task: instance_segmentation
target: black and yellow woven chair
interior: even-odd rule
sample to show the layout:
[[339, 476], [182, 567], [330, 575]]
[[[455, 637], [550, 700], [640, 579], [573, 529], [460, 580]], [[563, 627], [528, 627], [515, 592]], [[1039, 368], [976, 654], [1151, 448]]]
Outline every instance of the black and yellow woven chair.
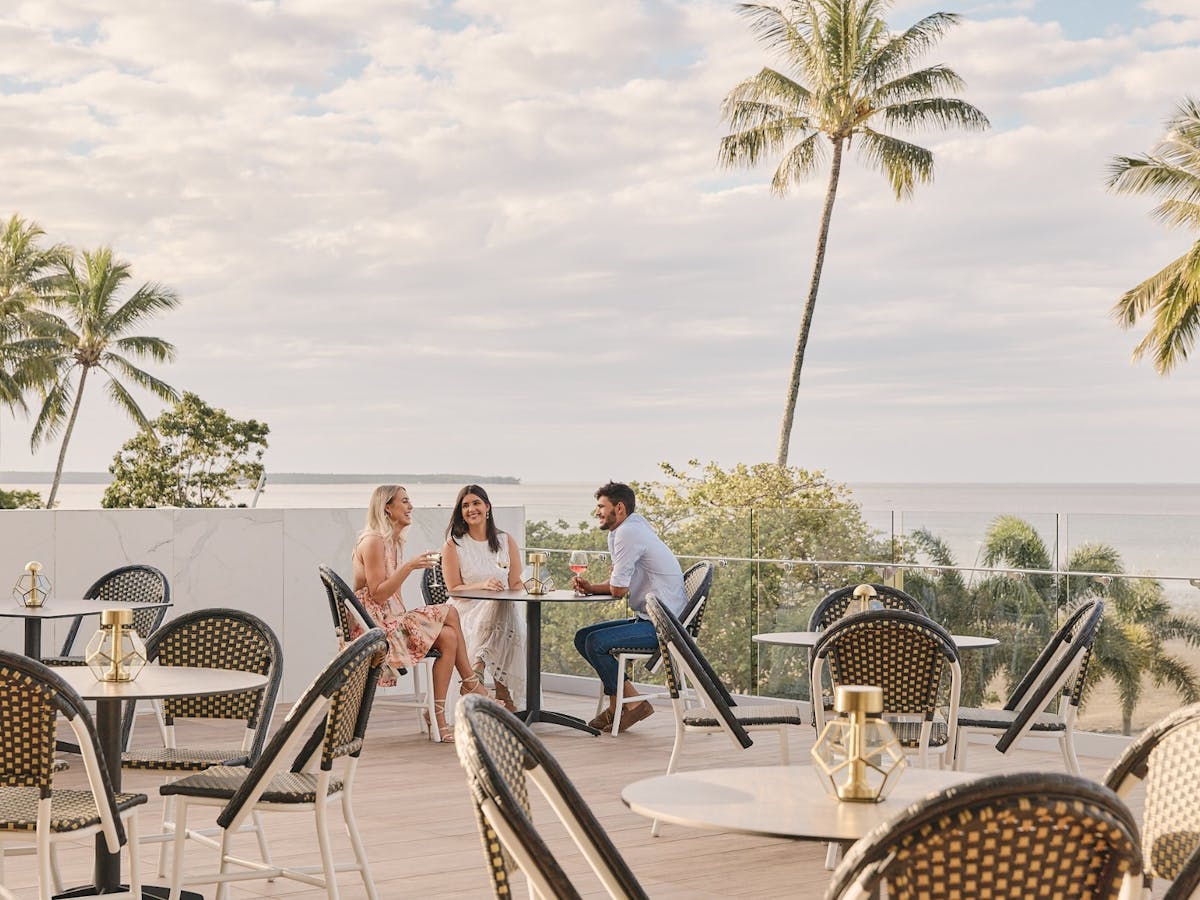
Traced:
[[[171, 596], [169, 584], [163, 572], [153, 566], [137, 564], [120, 567], [107, 573], [90, 586], [84, 594], [84, 599], [96, 600], [98, 604], [139, 603], [171, 603]], [[86, 664], [83, 654], [73, 651], [82, 649], [85, 639], [77, 649], [76, 644], [83, 617], [76, 617], [72, 621], [60, 654], [42, 659], [47, 666], [82, 666]], [[167, 612], [166, 606], [134, 610], [132, 627], [144, 641], [160, 626]]]
[[[416, 710], [419, 726], [433, 742], [441, 742], [441, 735], [437, 728], [430, 725], [436, 718], [432, 668], [435, 660], [441, 657], [441, 650], [432, 647], [424, 658], [415, 665], [411, 673], [413, 689], [408, 693], [398, 686], [381, 686], [378, 691], [380, 697], [387, 697], [390, 705]], [[339, 649], [349, 643], [353, 635], [378, 626], [347, 583], [328, 566], [320, 565], [318, 571], [327, 596]], [[397, 669], [385, 663], [384, 681], [398, 681], [400, 676], [409, 674], [408, 669], [401, 667]]]
[[[854, 591], [861, 585], [855, 584], [832, 591], [820, 601], [810, 616], [807, 630], [814, 631], [823, 630], [844, 616], [853, 598]], [[881, 584], [871, 584], [876, 593], [876, 598], [884, 609], [906, 610], [928, 618], [927, 612], [918, 600], [901, 589]]]
[[[834, 690], [841, 685], [878, 685], [883, 691], [883, 717], [890, 723], [905, 751], [915, 754], [920, 765], [927, 766], [929, 751], [936, 750], [943, 765], [954, 760], [954, 741], [956, 736], [962, 680], [959, 654], [951, 636], [941, 626], [921, 614], [906, 610], [888, 609], [843, 616], [827, 628], [812, 650], [811, 685], [821, 684], [827, 671]], [[818, 734], [824, 726], [828, 714], [821, 704], [813, 704]]]
[[578, 900], [582, 895], [559, 862], [560, 850], [551, 849], [538, 831], [532, 819], [528, 782], [533, 782], [564, 826], [610, 897], [637, 900], [648, 897], [610, 838], [552, 755], [526, 725], [499, 705], [474, 694], [460, 700], [455, 727], [456, 745], [474, 805], [486, 861], [497, 900], [509, 900], [513, 896], [512, 875], [518, 870], [526, 876], [532, 897]]
[[[680, 621], [651, 593], [645, 604], [658, 638], [675, 721], [675, 739], [665, 774], [670, 774], [676, 770], [686, 735], [692, 733], [723, 733], [736, 745], [744, 749], [754, 745], [749, 732], [771, 731], [779, 736], [782, 764], [790, 764], [788, 729], [794, 727], [809, 727], [809, 721], [795, 702], [780, 702], [769, 704], [739, 705], [722, 683]], [[659, 824], [655, 819], [650, 833], [657, 836]]]
[[[678, 619], [693, 639], [697, 638], [702, 622], [704, 610], [710, 595], [714, 572], [714, 565], [708, 561], [701, 561], [688, 568], [684, 575], [684, 587], [688, 602]], [[629, 664], [638, 660], [644, 660], [647, 672], [656, 673], [662, 666], [662, 655], [659, 649], [648, 651], [642, 648], [615, 647], [608, 652], [617, 659], [622, 684], [618, 684], [616, 706], [611, 732], [614, 737], [618, 734], [622, 711], [626, 703], [665, 697], [669, 694], [664, 691], [629, 697], [624, 696], [623, 685]], [[607, 705], [607, 698], [601, 686], [596, 709], [597, 716]]]
[[[1082, 696], [1092, 650], [1104, 611], [1104, 602], [1093, 598], [1075, 608], [1012, 692], [1002, 709], [960, 708], [959, 713], [959, 736], [956, 742], [955, 768], [965, 769], [970, 734], [979, 733], [998, 736], [996, 749], [1005, 754], [1027, 735], [1058, 739], [1067, 770], [1078, 775], [1080, 770], [1074, 744], [1074, 724]], [[1045, 711], [1057, 699], [1057, 711]]]
[[[1144, 785], [1141, 836], [1146, 892], [1148, 898], [1155, 878], [1173, 882], [1183, 873], [1191, 858], [1200, 852], [1200, 704], [1193, 704], [1169, 715], [1148, 728], [1124, 751], [1105, 776], [1104, 783], [1126, 799], [1138, 787]], [[1185, 877], [1179, 886], [1183, 896], [1187, 896], [1189, 879]]]
[[1111, 790], [1086, 779], [1068, 774], [1023, 772], [989, 777], [948, 788], [908, 807], [854, 844], [834, 873], [824, 900], [858, 900], [885, 894], [891, 900], [936, 900], [940, 898], [986, 898], [990, 900], [1133, 900], [1139, 890], [1142, 864], [1135, 820], [1126, 806]]
[[[63, 892], [52, 850], [57, 843], [102, 834], [110, 853], [118, 853], [123, 844], [129, 847], [130, 893], [107, 895], [141, 897], [141, 882], [136, 853], [138, 833], [136, 808], [148, 801], [145, 794], [125, 792], [114, 794], [102, 756], [91, 716], [80, 696], [50, 668], [19, 654], [0, 650], [0, 844], [33, 839], [38, 866], [40, 900], [50, 900], [52, 894]], [[57, 721], [60, 714], [69, 725], [81, 755], [88, 785], [87, 789], [58, 789], [53, 786], [54, 755]], [[3, 857], [0, 853], [0, 883], [3, 879]]]
[[1200, 900], [1200, 849], [1194, 851], [1179, 871], [1171, 885], [1163, 895], [1163, 900]]
[[[330, 898], [337, 898], [337, 871], [358, 871], [369, 899], [378, 899], [352, 806], [354, 780], [376, 686], [387, 651], [385, 632], [375, 627], [348, 644], [308, 686], [252, 767], [216, 766], [160, 786], [161, 795], [175, 800], [177, 822], [170, 897], [178, 897], [183, 885], [217, 883], [216, 900], [224, 900], [230, 881], [285, 878], [324, 889]], [[288, 867], [250, 861], [232, 854], [229, 840], [251, 816], [266, 813], [313, 811], [321, 865]], [[217, 810], [216, 823], [220, 831], [218, 868], [190, 874], [184, 872], [186, 823], [196, 806]], [[355, 862], [334, 863], [327, 806], [339, 801]], [[335, 775], [334, 763], [340, 761], [340, 772]]]
[[[268, 676], [264, 688], [240, 693], [166, 699], [157, 704], [161, 745], [129, 748], [122, 755], [122, 768], [156, 772], [168, 777], [201, 771], [214, 766], [248, 766], [256, 760], [266, 740], [282, 676], [282, 650], [277, 636], [263, 620], [241, 610], [212, 608], [196, 610], [177, 617], [155, 632], [146, 643], [148, 661], [164, 666], [190, 666], [254, 672]], [[244, 722], [238, 745], [178, 745], [175, 722], [188, 720], [223, 720]], [[171, 802], [164, 802], [162, 832], [142, 838], [145, 843], [160, 842], [159, 874], [165, 876], [167, 843], [175, 838]], [[255, 829], [263, 860], [270, 860], [269, 848], [261, 827]], [[193, 832], [186, 836], [212, 844], [212, 840], [201, 832]]]

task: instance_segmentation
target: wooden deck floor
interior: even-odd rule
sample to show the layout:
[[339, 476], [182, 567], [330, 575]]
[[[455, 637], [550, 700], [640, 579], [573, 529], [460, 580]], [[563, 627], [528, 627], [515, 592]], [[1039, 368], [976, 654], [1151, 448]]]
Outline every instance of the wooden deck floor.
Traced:
[[[542, 724], [535, 729], [566, 770], [653, 898], [781, 897], [819, 899], [828, 883], [824, 845], [664, 826], [660, 838], [649, 837], [649, 821], [628, 811], [619, 798], [622, 785], [664, 771], [674, 731], [669, 705], [658, 704], [657, 713], [617, 738], [591, 735]], [[355, 807], [381, 898], [490, 897], [490, 886], [463, 775], [452, 744], [431, 744], [418, 732], [413, 711], [396, 709], [382, 697], [376, 705], [357, 781]], [[686, 744], [681, 769], [779, 762], [777, 740], [766, 735], [747, 751], [734, 750], [723, 736], [693, 736]], [[269, 817], [268, 830], [275, 857], [297, 863], [317, 861], [310, 813]], [[971, 761], [973, 770], [990, 773], [1020, 769], [1063, 770], [1059, 754], [1022, 751], [1005, 758], [984, 746], [972, 746]], [[587, 897], [604, 895], [556, 819], [547, 836]], [[314, 898], [325, 894], [303, 883], [245, 881], [230, 888], [232, 900], [266, 897]], [[147, 792], [151, 803], [142, 809], [142, 831], [153, 832], [160, 813], [157, 777], [128, 772], [124, 789]], [[90, 880], [91, 841], [64, 846], [60, 853], [67, 884]], [[22, 898], [36, 896], [32, 857], [8, 859], [5, 884]], [[545, 706], [590, 717], [593, 701], [577, 696], [547, 695]], [[349, 872], [338, 879], [343, 899], [358, 900], [366, 895], [358, 876]], [[144, 847], [140, 853], [144, 881], [154, 884], [157, 847]], [[796, 733], [792, 741], [793, 759], [804, 759], [814, 739], [810, 732]], [[1108, 760], [1082, 758], [1085, 774], [1099, 778], [1107, 768]], [[189, 846], [189, 859], [210, 866], [213, 850]], [[334, 836], [343, 857], [348, 856], [348, 842], [341, 831]], [[252, 840], [244, 836], [246, 856], [256, 858]], [[515, 896], [525, 896], [523, 879], [517, 878]], [[536, 817], [540, 824], [553, 821], [548, 813]], [[63, 778], [78, 778], [78, 765]]]

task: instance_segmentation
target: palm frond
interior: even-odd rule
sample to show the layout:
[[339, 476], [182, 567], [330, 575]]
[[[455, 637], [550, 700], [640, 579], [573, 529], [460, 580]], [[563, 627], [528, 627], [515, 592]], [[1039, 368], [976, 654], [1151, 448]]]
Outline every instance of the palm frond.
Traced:
[[865, 127], [861, 133], [857, 151], [866, 163], [886, 175], [898, 200], [912, 196], [916, 183], [932, 181], [933, 157], [930, 151], [917, 145], [880, 133]]
[[174, 345], [160, 338], [145, 336], [132, 336], [115, 339], [109, 343], [111, 347], [122, 352], [131, 353], [139, 357], [146, 357], [158, 362], [168, 362], [174, 360], [176, 349]]
[[950, 29], [961, 21], [961, 16], [952, 13], [938, 12], [927, 16], [903, 31], [889, 35], [887, 39], [870, 57], [863, 69], [861, 78], [869, 85], [880, 85], [891, 79], [899, 72], [909, 67], [931, 50]]
[[785, 155], [777, 168], [772, 180], [772, 193], [782, 197], [790, 186], [799, 183], [810, 175], [824, 158], [825, 142], [820, 132], [814, 132], [790, 149]]
[[69, 371], [48, 388], [31, 433], [31, 448], [36, 450], [43, 441], [55, 438], [65, 423], [74, 399], [74, 389], [69, 379]]
[[722, 118], [730, 122], [733, 129], [745, 127], [753, 122], [739, 122], [735, 115], [744, 104], [749, 108], [759, 105], [769, 108], [779, 108], [779, 115], [792, 115], [806, 110], [812, 100], [812, 94], [805, 86], [774, 69], [765, 66], [759, 73], [741, 82], [733, 88], [722, 102], [721, 110]]
[[879, 114], [888, 125], [910, 128], [937, 128], [945, 130], [956, 127], [971, 130], [986, 130], [990, 125], [989, 120], [978, 108], [957, 98], [931, 97], [923, 99], [910, 100], [885, 107], [879, 110]]
[[1150, 329], [1133, 351], [1134, 360], [1150, 355], [1159, 374], [1169, 373], [1181, 362], [1187, 359], [1200, 333], [1200, 240], [1186, 253], [1150, 278], [1124, 294], [1113, 307], [1111, 314], [1123, 327], [1130, 327], [1147, 314], [1152, 320]]
[[158, 313], [176, 307], [179, 303], [179, 297], [173, 290], [157, 283], [147, 283], [138, 288], [121, 306], [107, 317], [107, 330], [112, 336], [120, 335], [140, 321], [152, 317]]
[[135, 399], [123, 385], [109, 373], [109, 377], [106, 387], [106, 392], [115, 405], [124, 410], [131, 419], [142, 428], [151, 428], [150, 421], [137, 403]]
[[116, 369], [125, 377], [164, 400], [177, 400], [179, 395], [175, 389], [154, 376], [137, 367], [124, 358], [114, 353], [110, 352], [105, 354], [101, 367], [113, 382], [117, 380], [113, 373], [109, 368]]
[[943, 65], [935, 65], [927, 68], [907, 73], [871, 89], [869, 95], [873, 104], [879, 107], [935, 96], [942, 92], [955, 93], [965, 88], [965, 83], [957, 73]]
[[1164, 653], [1158, 653], [1152, 660], [1149, 671], [1157, 687], [1167, 683], [1177, 692], [1184, 703], [1193, 703], [1200, 699], [1200, 690], [1197, 686], [1197, 674], [1193, 668], [1182, 660]]

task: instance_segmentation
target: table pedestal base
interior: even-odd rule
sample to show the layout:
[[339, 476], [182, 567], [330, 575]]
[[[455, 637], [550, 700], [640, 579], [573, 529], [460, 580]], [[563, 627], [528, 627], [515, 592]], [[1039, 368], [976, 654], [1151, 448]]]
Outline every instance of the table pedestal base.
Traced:
[[518, 711], [516, 715], [527, 725], [531, 726], [538, 722], [542, 722], [574, 728], [599, 737], [600, 731], [592, 727], [580, 718], [568, 714], [540, 709]]
[[[104, 896], [114, 892], [108, 891], [103, 891], [92, 885], [87, 885], [69, 889], [62, 893], [54, 895], [54, 900], [66, 900], [70, 898], [97, 897]], [[169, 885], [143, 885], [142, 894], [143, 900], [167, 900], [170, 893]], [[202, 894], [194, 891], [183, 889], [181, 893], [181, 900], [205, 900]], [[128, 891], [128, 885], [120, 885], [120, 891]]]

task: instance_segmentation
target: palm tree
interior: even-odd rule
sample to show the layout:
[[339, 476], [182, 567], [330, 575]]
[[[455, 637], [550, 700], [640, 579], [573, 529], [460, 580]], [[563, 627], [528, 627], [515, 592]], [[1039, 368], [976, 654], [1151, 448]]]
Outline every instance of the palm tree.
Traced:
[[26, 409], [25, 395], [36, 380], [37, 372], [30, 366], [31, 360], [20, 354], [18, 342], [26, 331], [28, 310], [53, 287], [56, 269], [62, 261], [66, 252], [62, 245], [43, 247], [40, 242], [45, 233], [38, 225], [14, 214], [0, 227], [0, 404], [12, 408]]
[[[1135, 361], [1150, 353], [1157, 373], [1164, 376], [1188, 357], [1200, 332], [1200, 243], [1199, 239], [1181, 256], [1122, 296], [1113, 307], [1112, 316], [1125, 328], [1133, 327], [1144, 315], [1152, 319], [1149, 331], [1133, 351]], [[1152, 214], [1170, 226], [1200, 229], [1200, 106], [1195, 99], [1186, 98], [1167, 122], [1167, 133], [1152, 155], [1137, 157], [1115, 157], [1110, 166], [1109, 187], [1119, 193], [1153, 194], [1163, 198]]]
[[[128, 357], [164, 362], [174, 358], [174, 346], [161, 338], [131, 335], [127, 332], [146, 319], [179, 303], [176, 293], [158, 283], [145, 283], [122, 302], [117, 301], [117, 293], [130, 276], [128, 263], [113, 260], [111, 248], [102, 248], [63, 260], [62, 282], [46, 299], [50, 310], [41, 313], [34, 323], [36, 334], [23, 342], [22, 351], [40, 355], [55, 373], [43, 388], [44, 400], [30, 439], [33, 447], [63, 431], [55, 475], [46, 505], [53, 506], [62, 475], [66, 452], [79, 412], [86, 383], [93, 368], [108, 376], [107, 391], [110, 399], [144, 429], [151, 423], [121, 379], [125, 379], [165, 400], [179, 399], [175, 389], [132, 363]], [[78, 370], [78, 383], [72, 383]]]
[[722, 116], [733, 132], [722, 139], [718, 160], [724, 167], [756, 165], [765, 155], [784, 152], [772, 182], [773, 193], [783, 196], [789, 187], [812, 174], [825, 159], [825, 140], [832, 146], [832, 161], [818, 233], [815, 261], [796, 346], [777, 455], [778, 465], [786, 465], [801, 371], [817, 296], [844, 151], [856, 140], [861, 159], [887, 177], [898, 200], [912, 195], [916, 183], [932, 181], [933, 160], [931, 151], [878, 130], [876, 126], [906, 129], [926, 127], [985, 129], [990, 123], [981, 111], [964, 101], [943, 95], [961, 89], [964, 83], [954, 71], [942, 65], [912, 68], [959, 18], [951, 13], [933, 13], [900, 33], [891, 33], [882, 18], [892, 0], [792, 0], [785, 9], [759, 4], [743, 4], [740, 8], [761, 42], [783, 58], [793, 76], [768, 67], [734, 87], [722, 103]]

